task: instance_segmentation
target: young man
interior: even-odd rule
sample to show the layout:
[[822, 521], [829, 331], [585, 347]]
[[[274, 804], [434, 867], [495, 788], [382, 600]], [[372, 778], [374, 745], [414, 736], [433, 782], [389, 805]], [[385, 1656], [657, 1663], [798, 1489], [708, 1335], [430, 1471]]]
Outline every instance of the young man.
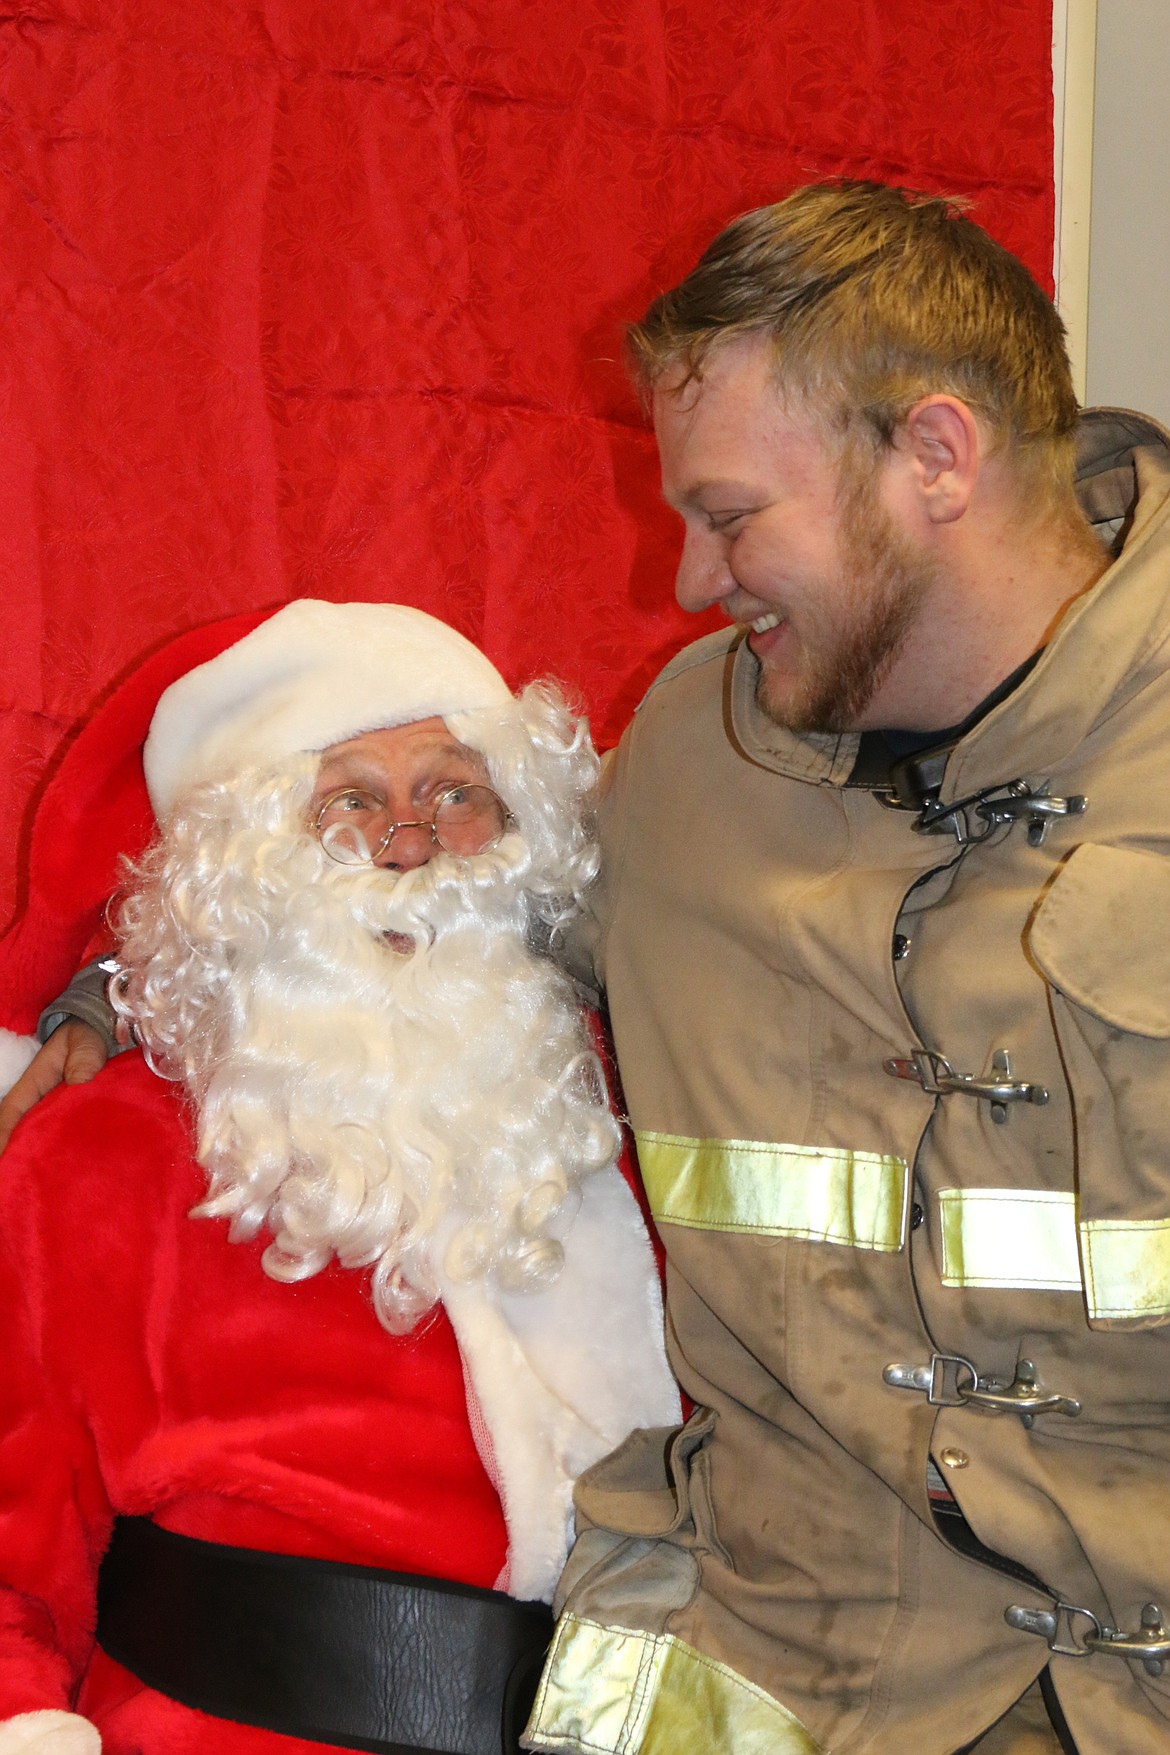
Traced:
[[577, 1484], [580, 1535], [557, 1600], [564, 1613], [528, 1735], [532, 1749], [918, 1755], [1068, 1749], [1111, 1755], [1170, 1748], [1170, 1139], [1164, 1095], [1170, 1075], [1170, 802], [1165, 755], [1170, 723], [1170, 445], [1139, 415], [1077, 415], [1057, 315], [1021, 265], [944, 202], [851, 184], [810, 188], [734, 223], [631, 335], [661, 447], [664, 493], [685, 524], [677, 594], [688, 608], [720, 604], [737, 627], [681, 653], [651, 691], [622, 744], [606, 809], [593, 972], [606, 989], [647, 1191], [666, 1246], [672, 1363], [699, 1409], [678, 1438], [637, 1435]]
[[[657, 1274], [636, 1203], [615, 1164], [618, 1135], [572, 989], [541, 948], [573, 916], [597, 863], [588, 818], [597, 765], [585, 730], [550, 690], [510, 691], [479, 651], [435, 619], [399, 606], [294, 603], [218, 651], [214, 631], [187, 637], [204, 658], [171, 681], [154, 710], [142, 759], [158, 835], [121, 897], [115, 1002], [145, 1049], [28, 1118], [6, 1156], [0, 1187], [0, 1750], [5, 1755], [167, 1755], [403, 1746], [471, 1755], [515, 1747], [570, 1532], [572, 1477], [640, 1422], [676, 1419], [678, 1399], [663, 1356]], [[138, 677], [87, 728], [43, 794], [34, 837], [33, 912], [42, 946], [79, 897], [111, 883], [74, 858], [75, 817], [89, 813], [109, 849], [139, 835]]]

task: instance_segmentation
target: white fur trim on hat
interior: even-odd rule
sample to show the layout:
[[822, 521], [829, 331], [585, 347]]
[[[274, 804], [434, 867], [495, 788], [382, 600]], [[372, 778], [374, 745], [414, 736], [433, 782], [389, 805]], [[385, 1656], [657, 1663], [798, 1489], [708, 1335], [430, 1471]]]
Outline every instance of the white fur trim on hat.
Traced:
[[292, 602], [230, 648], [173, 683], [161, 696], [143, 752], [147, 786], [156, 816], [164, 815], [180, 792], [203, 781], [307, 751], [319, 751], [363, 732], [476, 710], [505, 706], [513, 699], [501, 675], [472, 643], [442, 621], [416, 609], [398, 604], [337, 603], [309, 599]]

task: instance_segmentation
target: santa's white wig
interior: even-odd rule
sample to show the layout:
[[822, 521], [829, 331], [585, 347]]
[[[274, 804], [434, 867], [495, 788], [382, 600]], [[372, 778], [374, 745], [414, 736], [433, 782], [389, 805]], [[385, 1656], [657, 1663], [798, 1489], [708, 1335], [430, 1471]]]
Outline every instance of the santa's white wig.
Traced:
[[318, 754], [258, 763], [179, 788], [161, 826], [161, 838], [135, 869], [119, 913], [121, 976], [114, 996], [159, 1071], [184, 1082], [197, 1110], [197, 1153], [210, 1178], [198, 1215], [228, 1217], [237, 1241], [270, 1230], [264, 1269], [276, 1279], [304, 1279], [336, 1257], [347, 1267], [373, 1266], [374, 1307], [389, 1330], [408, 1330], [437, 1299], [439, 1270], [459, 1280], [490, 1276], [508, 1288], [536, 1287], [556, 1274], [581, 1179], [613, 1162], [619, 1137], [575, 995], [544, 949], [552, 931], [572, 915], [597, 867], [591, 810], [598, 763], [586, 730], [551, 685], [444, 714], [452, 734], [480, 754], [514, 821], [496, 848], [464, 860], [440, 852], [426, 865], [404, 873], [340, 867], [324, 853], [307, 823]]
[[524, 887], [537, 919], [554, 929], [578, 910], [584, 893], [598, 873], [599, 859], [594, 808], [600, 766], [585, 720], [573, 714], [559, 688], [549, 681], [530, 684], [505, 708], [494, 707], [445, 716], [451, 734], [483, 757], [493, 786], [512, 812], [525, 848]]

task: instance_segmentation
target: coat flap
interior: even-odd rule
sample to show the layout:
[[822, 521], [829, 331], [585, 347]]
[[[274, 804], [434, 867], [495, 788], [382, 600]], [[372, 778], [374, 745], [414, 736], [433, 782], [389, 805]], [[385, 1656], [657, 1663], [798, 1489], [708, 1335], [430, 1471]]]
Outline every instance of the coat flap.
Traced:
[[1155, 1038], [1170, 1037], [1170, 859], [1162, 855], [1102, 845], [1084, 844], [1073, 852], [1044, 896], [1030, 927], [1029, 948], [1046, 979], [1066, 998], [1108, 1024], [1132, 1034]]

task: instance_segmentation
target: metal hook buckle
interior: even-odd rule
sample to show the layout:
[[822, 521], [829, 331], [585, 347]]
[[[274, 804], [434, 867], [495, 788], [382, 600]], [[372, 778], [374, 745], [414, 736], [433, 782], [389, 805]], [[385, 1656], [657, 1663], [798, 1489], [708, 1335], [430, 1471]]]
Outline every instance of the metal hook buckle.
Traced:
[[1015, 1413], [1029, 1430], [1037, 1416], [1053, 1412], [1074, 1418], [1081, 1413], [1081, 1403], [1074, 1398], [1046, 1390], [1040, 1382], [1034, 1365], [1029, 1360], [1019, 1360], [1013, 1382], [1006, 1385], [1002, 1380], [980, 1377], [974, 1364], [963, 1356], [934, 1353], [926, 1365], [912, 1366], [893, 1361], [883, 1369], [883, 1379], [889, 1386], [926, 1393], [930, 1405], [944, 1407], [977, 1406], [993, 1413]]
[[[1085, 1608], [1058, 1600], [1051, 1611], [1036, 1609], [1020, 1604], [1012, 1604], [1005, 1610], [1004, 1619], [1011, 1627], [1043, 1638], [1053, 1654], [1081, 1658], [1091, 1656], [1095, 1646], [1089, 1642], [1099, 1640], [1103, 1633], [1102, 1625], [1094, 1614]], [[1086, 1619], [1090, 1625], [1090, 1632], [1079, 1643], [1075, 1637], [1073, 1627], [1075, 1617]]]
[[1080, 815], [1085, 812], [1088, 802], [1086, 795], [1053, 796], [1049, 794], [1047, 780], [1034, 790], [1022, 781], [1016, 781], [1008, 790], [1008, 796], [984, 801], [976, 806], [977, 814], [991, 825], [1023, 819], [1027, 824], [1027, 837], [1030, 845], [1039, 846], [1044, 842], [1051, 821], [1056, 818]]
[[1080, 1400], [1055, 1392], [1047, 1391], [1040, 1382], [1036, 1368], [1029, 1360], [1019, 1359], [1013, 1381], [1006, 1385], [993, 1380], [982, 1380], [973, 1389], [963, 1392], [963, 1399], [996, 1412], [1011, 1412], [1018, 1415], [1025, 1427], [1031, 1428], [1037, 1415], [1054, 1412], [1073, 1418], [1081, 1413]]
[[1090, 1635], [1085, 1642], [1091, 1650], [1140, 1662], [1148, 1674], [1159, 1677], [1164, 1671], [1166, 1660], [1170, 1658], [1170, 1632], [1164, 1626], [1160, 1609], [1156, 1603], [1146, 1603], [1141, 1612], [1141, 1625], [1138, 1632], [1129, 1634], [1104, 1628], [1099, 1635]]
[[975, 1365], [963, 1356], [934, 1353], [927, 1364], [915, 1367], [895, 1362], [888, 1364], [883, 1371], [883, 1381], [891, 1386], [925, 1393], [931, 1406], [961, 1408], [969, 1398], [969, 1392], [960, 1385], [960, 1375], [965, 1372], [969, 1377], [971, 1391], [977, 1387], [979, 1379]]
[[[1090, 1610], [1058, 1600], [1051, 1611], [1034, 1609], [1020, 1604], [1010, 1605], [1005, 1611], [1005, 1620], [1011, 1627], [1042, 1637], [1053, 1654], [1081, 1658], [1099, 1654], [1139, 1662], [1150, 1676], [1161, 1676], [1170, 1657], [1170, 1632], [1164, 1625], [1160, 1609], [1156, 1603], [1147, 1603], [1142, 1608], [1140, 1629], [1133, 1633], [1126, 1633], [1102, 1624]], [[1077, 1616], [1089, 1622], [1089, 1630], [1078, 1642], [1074, 1630], [1074, 1620]]]
[[893, 1057], [883, 1061], [883, 1070], [890, 1076], [919, 1083], [925, 1093], [934, 1096], [962, 1094], [990, 1101], [993, 1120], [1000, 1124], [1008, 1120], [1008, 1105], [1021, 1102], [1042, 1106], [1049, 1101], [1049, 1092], [1045, 1086], [1013, 1078], [1009, 1051], [1005, 1048], [994, 1049], [992, 1056], [992, 1077], [983, 1079], [957, 1073], [945, 1056], [934, 1050], [916, 1047], [907, 1058]]

